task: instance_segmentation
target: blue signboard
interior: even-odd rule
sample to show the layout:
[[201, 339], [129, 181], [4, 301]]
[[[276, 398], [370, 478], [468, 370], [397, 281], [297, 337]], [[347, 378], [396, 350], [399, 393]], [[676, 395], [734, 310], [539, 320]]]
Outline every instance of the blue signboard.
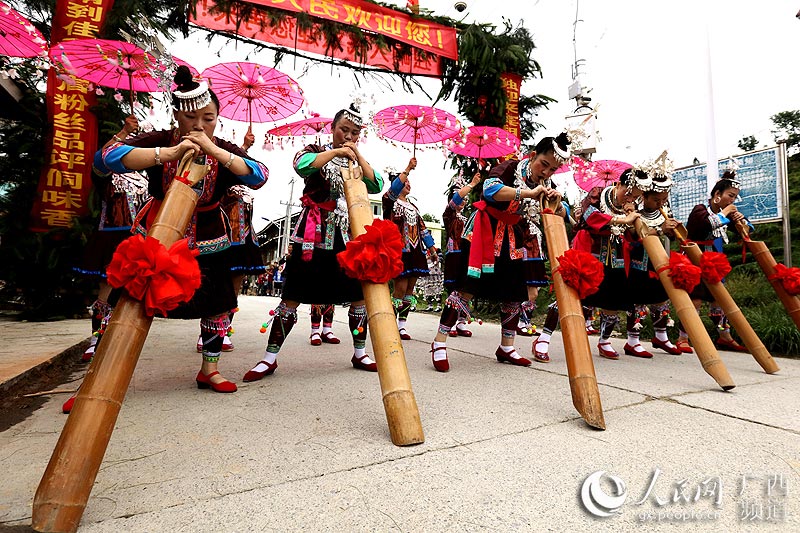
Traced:
[[[741, 183], [740, 193], [735, 205], [752, 223], [774, 222], [782, 219], [783, 201], [781, 191], [784, 178], [781, 174], [780, 152], [778, 147], [752, 152], [719, 161], [719, 172], [720, 178], [725, 168], [731, 167], [731, 159], [735, 160], [736, 177]], [[706, 182], [707, 166], [704, 164], [676, 169], [672, 176], [674, 184], [670, 194], [670, 204], [676, 219], [685, 223], [694, 206], [708, 201], [708, 190]]]

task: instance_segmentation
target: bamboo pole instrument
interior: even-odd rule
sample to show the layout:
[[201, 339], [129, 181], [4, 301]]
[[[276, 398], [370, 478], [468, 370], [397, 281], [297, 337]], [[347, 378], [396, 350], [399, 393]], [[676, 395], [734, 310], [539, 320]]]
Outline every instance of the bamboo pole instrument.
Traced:
[[[559, 313], [559, 323], [561, 328], [573, 405], [590, 427], [605, 430], [605, 424], [601, 401], [580, 299], [576, 291], [567, 285], [558, 269], [559, 259], [569, 247], [566, 230], [563, 218], [553, 214], [542, 213], [541, 218], [546, 240]], [[544, 207], [548, 204], [543, 195], [539, 203]]]
[[[773, 374], [780, 369], [771, 355], [759, 338], [731, 296], [722, 282], [713, 283], [703, 280], [710, 293], [723, 310], [727, 318], [739, 334], [745, 345], [758, 363], [766, 373]], [[674, 231], [680, 242], [681, 248], [694, 265], [700, 266], [702, 252], [697, 244], [688, 240], [688, 233], [683, 224], [679, 223]], [[669, 217], [662, 207], [661, 211], [665, 219]]]
[[[116, 307], [86, 375], [34, 497], [31, 526], [38, 532], [73, 533], [77, 529], [101, 464], [132, 376], [153, 319], [145, 313], [144, 304], [124, 293]], [[183, 237], [193, 214], [199, 196], [189, 185], [176, 179], [172, 181], [148, 234], [167, 247]], [[178, 175], [184, 174], [190, 184], [200, 183], [210, 166], [193, 163], [194, 151], [189, 151], [183, 157], [178, 168]]]
[[777, 263], [767, 246], [763, 241], [752, 241], [749, 235], [749, 229], [746, 224], [739, 222], [735, 226], [747, 248], [753, 256], [768, 279], [779, 298], [798, 329], [800, 329], [800, 297], [788, 294], [782, 285], [780, 280], [769, 278], [775, 274], [775, 268]]
[[669, 267], [669, 260], [665, 250], [659, 238], [651, 234], [646, 224], [639, 217], [635, 222], [635, 228], [643, 244], [664, 288], [692, 342], [692, 344], [704, 370], [726, 391], [733, 389], [735, 384], [719, 355], [687, 292], [676, 287], [666, 269]]
[[[399, 447], [424, 443], [424, 435], [417, 405], [413, 392], [388, 286], [385, 282], [380, 284], [367, 281], [361, 281], [367, 312], [369, 332], [377, 364], [383, 402], [392, 442]], [[366, 187], [362, 179], [362, 167], [356, 167], [350, 162], [349, 168], [342, 168], [344, 194], [347, 201], [351, 232], [353, 239], [366, 232], [365, 226], [372, 224], [374, 220]]]

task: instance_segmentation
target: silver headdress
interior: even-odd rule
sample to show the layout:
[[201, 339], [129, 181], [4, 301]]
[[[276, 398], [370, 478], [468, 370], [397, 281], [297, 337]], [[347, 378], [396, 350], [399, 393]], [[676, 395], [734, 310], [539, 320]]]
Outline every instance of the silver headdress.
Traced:
[[212, 101], [208, 85], [205, 81], [199, 81], [197, 87], [186, 91], [175, 90], [173, 93], [173, 108], [180, 111], [189, 112], [193, 112], [206, 106]]
[[674, 168], [672, 161], [668, 158], [666, 149], [657, 158], [652, 161], [647, 161], [639, 165], [634, 167], [634, 170], [641, 170], [647, 174], [647, 178], [636, 178], [636, 187], [645, 192], [664, 192], [669, 190], [673, 184], [672, 175]]
[[563, 132], [553, 139], [553, 145], [556, 161], [560, 164], [564, 164], [571, 158], [572, 154], [570, 148], [571, 141], [566, 132]]
[[723, 174], [720, 179], [728, 179], [731, 183], [731, 187], [738, 189], [741, 189], [741, 182], [736, 176], [739, 166], [735, 159], [731, 157], [723, 169], [724, 170]]
[[355, 98], [353, 102], [351, 103], [349, 108], [345, 109], [343, 116], [348, 120], [358, 127], [362, 127], [365, 122], [364, 118], [361, 113], [360, 109], [361, 103], [361, 98]]

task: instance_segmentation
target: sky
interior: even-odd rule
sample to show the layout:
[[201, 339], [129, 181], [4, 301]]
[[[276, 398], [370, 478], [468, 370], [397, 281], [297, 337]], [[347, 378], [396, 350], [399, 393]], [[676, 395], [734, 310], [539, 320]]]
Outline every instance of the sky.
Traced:
[[[537, 46], [533, 55], [542, 67], [542, 78], [524, 81], [522, 94], [544, 94], [559, 100], [537, 117], [545, 127], [535, 138], [561, 133], [576, 104], [567, 98], [576, 57], [580, 62], [581, 80], [597, 112], [597, 127], [600, 138], [594, 159], [617, 159], [633, 164], [655, 158], [665, 149], [676, 167], [742, 152], [736, 144], [744, 136], [755, 135], [760, 147], [774, 145], [769, 116], [782, 111], [800, 109], [796, 63], [800, 44], [800, 21], [796, 17], [800, 3], [787, 0], [771, 0], [767, 2], [691, 0], [652, 1], [628, 0], [534, 0], [525, 2], [470, 0], [464, 13], [457, 12], [452, 1], [420, 0], [421, 7], [452, 18], [501, 24], [504, 17], [529, 29]], [[386, 84], [364, 83], [349, 70], [288, 57], [276, 67], [294, 78], [306, 93], [305, 109], [279, 123], [297, 120], [312, 111], [330, 117], [357, 95], [367, 98], [363, 111], [375, 111], [397, 104], [431, 105], [440, 85], [437, 80], [421, 80], [426, 92], [408, 93], [388, 78], [397, 88], [391, 91]], [[254, 226], [260, 230], [268, 220], [283, 216], [290, 193], [290, 180], [295, 176], [290, 163], [295, 152], [301, 148], [300, 140], [271, 151], [262, 150], [264, 135], [275, 123], [253, 125], [257, 140], [250, 153], [270, 168], [270, 181], [255, 194]], [[440, 218], [446, 203], [444, 192], [451, 175], [441, 148], [427, 148], [417, 151], [418, 167], [411, 177], [412, 193], [421, 212]], [[199, 32], [167, 45], [170, 52], [201, 70], [225, 61], [251, 61], [274, 67], [272, 52], [252, 53], [252, 47], [216, 41], [207, 46]], [[403, 168], [411, 155], [409, 146], [384, 142], [369, 132], [360, 150], [376, 169]], [[248, 125], [224, 119], [216, 134], [239, 143]], [[443, 100], [436, 105], [457, 115], [456, 102]], [[290, 199], [297, 204], [303, 185], [298, 179]]]

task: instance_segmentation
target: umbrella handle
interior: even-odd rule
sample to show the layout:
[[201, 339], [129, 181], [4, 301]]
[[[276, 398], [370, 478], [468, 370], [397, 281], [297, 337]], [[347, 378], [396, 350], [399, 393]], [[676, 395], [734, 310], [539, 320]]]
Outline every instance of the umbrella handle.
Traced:
[[134, 95], [132, 79], [132, 72], [130, 71], [126, 71], [128, 72], [129, 82], [129, 95], [131, 111], [131, 115], [135, 115], [134, 108]]

